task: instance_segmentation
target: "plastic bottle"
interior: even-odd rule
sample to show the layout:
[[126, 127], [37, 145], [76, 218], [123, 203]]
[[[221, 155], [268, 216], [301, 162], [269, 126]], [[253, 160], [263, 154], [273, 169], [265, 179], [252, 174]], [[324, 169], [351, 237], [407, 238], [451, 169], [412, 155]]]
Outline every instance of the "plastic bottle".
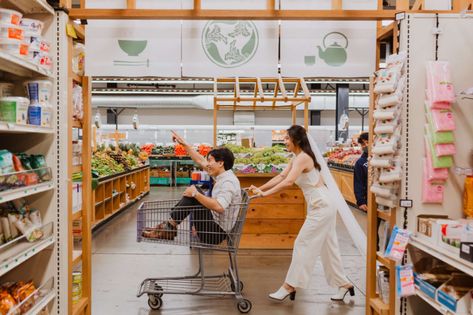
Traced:
[[41, 116], [42, 108], [41, 104], [37, 101], [31, 102], [28, 108], [28, 123], [32, 125], [41, 126]]

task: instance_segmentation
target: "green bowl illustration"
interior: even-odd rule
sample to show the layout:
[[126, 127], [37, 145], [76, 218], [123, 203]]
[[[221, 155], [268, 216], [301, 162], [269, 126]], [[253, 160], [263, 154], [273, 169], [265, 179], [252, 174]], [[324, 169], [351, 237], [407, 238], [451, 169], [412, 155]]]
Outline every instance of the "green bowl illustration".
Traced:
[[121, 49], [130, 56], [137, 56], [142, 52], [144, 51], [147, 45], [147, 40], [118, 40], [118, 43]]

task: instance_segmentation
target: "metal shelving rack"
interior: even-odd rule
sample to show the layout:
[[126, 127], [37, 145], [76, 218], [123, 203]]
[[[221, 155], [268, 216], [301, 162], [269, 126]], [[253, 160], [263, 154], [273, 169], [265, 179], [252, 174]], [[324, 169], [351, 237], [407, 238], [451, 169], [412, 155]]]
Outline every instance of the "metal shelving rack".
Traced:
[[[25, 198], [33, 207], [38, 209], [41, 213], [43, 224], [42, 230], [44, 235], [40, 241], [29, 243], [24, 236], [20, 237], [0, 246], [0, 284], [10, 281], [26, 281], [31, 279], [38, 288], [35, 304], [30, 310], [28, 314], [38, 314], [42, 309], [47, 308], [50, 314], [61, 314], [61, 293], [63, 289], [60, 279], [62, 267], [60, 263], [60, 256], [61, 250], [64, 245], [61, 238], [62, 226], [60, 222], [60, 191], [61, 184], [59, 180], [59, 145], [57, 115], [53, 115], [52, 127], [48, 128], [25, 125], [20, 125], [0, 122], [0, 149], [7, 149], [12, 152], [25, 152], [29, 154], [41, 154], [45, 156], [46, 162], [50, 169], [52, 177], [51, 181], [7, 191], [0, 192], [0, 203]], [[4, 52], [0, 52], [0, 76], [2, 81], [10, 82], [15, 84], [15, 94], [22, 95], [23, 87], [21, 82], [33, 79], [49, 79], [53, 84], [53, 96], [50, 102], [56, 114], [60, 112], [60, 105], [57, 101], [57, 80], [54, 71], [50, 71], [28, 61]], [[44, 22], [43, 36], [52, 43], [52, 54], [56, 54], [56, 18], [54, 9], [45, 1], [39, 0], [5, 0], [0, 3], [1, 8], [13, 9], [22, 12], [24, 16], [39, 19]], [[32, 294], [24, 303], [29, 302], [34, 298]]]

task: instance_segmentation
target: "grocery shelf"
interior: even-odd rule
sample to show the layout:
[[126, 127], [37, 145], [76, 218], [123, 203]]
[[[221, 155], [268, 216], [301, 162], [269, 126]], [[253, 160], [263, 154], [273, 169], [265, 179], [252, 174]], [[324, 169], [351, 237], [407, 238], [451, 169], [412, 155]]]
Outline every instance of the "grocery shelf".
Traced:
[[19, 10], [26, 14], [41, 13], [47, 13], [52, 15], [56, 14], [53, 8], [48, 4], [46, 0], [6, 0], [3, 2], [9, 3], [15, 7]]
[[72, 315], [82, 314], [84, 310], [88, 303], [88, 298], [86, 297], [82, 297], [77, 303], [73, 304], [72, 313]]
[[379, 314], [387, 314], [389, 311], [389, 305], [385, 304], [380, 298], [374, 298], [370, 299], [370, 304], [373, 309]]
[[56, 296], [56, 294], [53, 289], [54, 289], [54, 278], [50, 278], [47, 282], [42, 285], [37, 289], [32, 294], [11, 310], [10, 310], [9, 314], [15, 314], [20, 313], [19, 311], [23, 305], [32, 303], [34, 305], [27, 312], [23, 314], [28, 315], [35, 315], [40, 313]]
[[26, 125], [16, 124], [12, 123], [0, 122], [0, 133], [32, 133], [51, 134], [55, 132], [54, 128], [49, 128], [31, 125]]
[[426, 302], [431, 306], [437, 310], [440, 314], [445, 315], [454, 315], [457, 314], [453, 312], [449, 310], [448, 310], [436, 301], [434, 300], [418, 289], [416, 289], [416, 295], [422, 299]]
[[0, 193], [0, 203], [2, 203], [14, 200], [32, 195], [54, 189], [54, 183], [51, 181], [42, 183], [35, 185], [18, 188], [4, 191]]
[[79, 210], [74, 212], [73, 211], [72, 218], [73, 221], [78, 220], [82, 217], [82, 212], [83, 211]]
[[54, 227], [52, 222], [42, 227], [44, 235], [41, 240], [34, 242], [29, 242], [24, 235], [12, 241], [0, 246], [0, 277], [29, 259], [38, 253], [52, 245], [55, 242], [53, 234]]
[[395, 265], [395, 261], [392, 260], [383, 256], [379, 251], [377, 254], [377, 260], [386, 267], [389, 268], [393, 268]]
[[435, 247], [427, 241], [420, 238], [416, 236], [411, 236], [409, 243], [411, 245], [440, 260], [441, 260], [455, 268], [473, 277], [473, 263], [467, 261], [461, 258], [453, 253], [441, 248]]
[[14, 75], [22, 77], [30, 77], [41, 76], [51, 78], [53, 78], [52, 72], [46, 70], [38, 65], [36, 65], [19, 57], [14, 56], [4, 52], [0, 51], [0, 70], [3, 71], [8, 72]]
[[82, 260], [82, 251], [80, 250], [73, 250], [73, 259], [72, 263], [73, 267], [77, 266]]

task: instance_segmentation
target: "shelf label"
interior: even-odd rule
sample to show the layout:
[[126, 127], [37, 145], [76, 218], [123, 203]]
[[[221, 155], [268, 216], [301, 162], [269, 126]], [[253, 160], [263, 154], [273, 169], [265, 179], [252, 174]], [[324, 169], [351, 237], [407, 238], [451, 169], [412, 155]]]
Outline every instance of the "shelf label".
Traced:
[[400, 202], [400, 207], [407, 208], [412, 208], [413, 206], [413, 201], [409, 199], [401, 199]]

